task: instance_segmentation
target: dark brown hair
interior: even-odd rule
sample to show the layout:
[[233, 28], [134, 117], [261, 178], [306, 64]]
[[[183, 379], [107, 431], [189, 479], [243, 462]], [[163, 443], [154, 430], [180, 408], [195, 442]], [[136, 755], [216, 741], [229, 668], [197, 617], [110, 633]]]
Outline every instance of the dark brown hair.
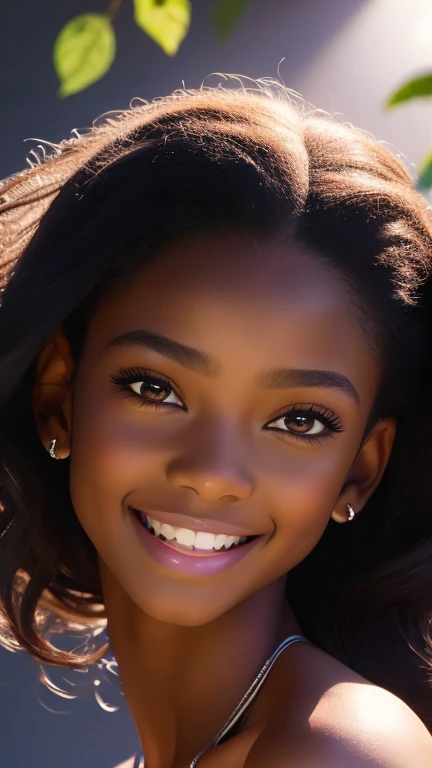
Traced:
[[312, 641], [374, 683], [386, 687], [406, 701], [432, 730], [431, 666], [432, 444], [431, 264], [432, 226], [428, 208], [403, 164], [370, 135], [292, 100], [282, 88], [185, 91], [111, 116], [85, 134], [62, 142], [31, 168], [4, 181], [0, 190], [0, 276], [0, 597], [3, 645], [25, 649], [41, 662], [78, 668], [102, 656], [106, 648], [86, 654], [60, 652], [47, 639], [54, 615], [66, 626], [100, 627], [104, 620], [104, 607], [94, 548], [77, 520], [69, 496], [68, 461], [53, 462], [39, 441], [32, 412], [32, 392], [37, 356], [58, 327], [63, 326], [78, 364], [89, 318], [101, 296], [119, 289], [167, 244], [185, 238], [238, 231], [260, 241], [297, 241], [346, 279], [370, 343], [382, 366], [382, 383], [369, 423], [386, 414], [395, 414], [398, 422], [396, 441], [385, 476], [361, 514], [350, 525], [338, 526], [331, 521], [316, 548], [287, 576], [287, 594], [301, 626]]

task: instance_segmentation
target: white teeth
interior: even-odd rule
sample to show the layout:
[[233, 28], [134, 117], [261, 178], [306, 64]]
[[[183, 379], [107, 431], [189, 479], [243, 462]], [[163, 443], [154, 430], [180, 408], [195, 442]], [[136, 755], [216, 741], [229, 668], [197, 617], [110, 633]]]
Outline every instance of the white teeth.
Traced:
[[210, 550], [214, 548], [215, 542], [215, 535], [207, 532], [197, 532], [195, 538], [194, 546], [199, 549], [203, 549]]
[[[168, 540], [175, 538], [175, 530], [173, 527], [168, 524], [163, 523], [161, 527], [160, 532], [161, 536], [162, 535]], [[149, 517], [149, 522], [151, 522], [150, 519]]]
[[[215, 536], [214, 543], [214, 548], [217, 550], [221, 549], [224, 545], [226, 549], [234, 542], [235, 538], [231, 536], [227, 536], [223, 534], [219, 534]], [[247, 537], [242, 537], [243, 541]], [[228, 541], [231, 539], [233, 541]]]
[[158, 536], [162, 535], [166, 540], [175, 540], [182, 545], [204, 550], [221, 549], [223, 546], [226, 550], [233, 545], [243, 543], [247, 540], [246, 536], [239, 537], [235, 536], [220, 534], [214, 534], [206, 532], [196, 532], [186, 528], [177, 528], [165, 523], [162, 524], [156, 520], [141, 514], [141, 519], [148, 527], [153, 528], [156, 535]]
[[195, 543], [196, 539], [195, 532], [189, 529], [183, 528], [178, 528], [175, 532], [175, 537], [178, 543], [187, 546], [194, 546], [192, 545], [199, 546]]

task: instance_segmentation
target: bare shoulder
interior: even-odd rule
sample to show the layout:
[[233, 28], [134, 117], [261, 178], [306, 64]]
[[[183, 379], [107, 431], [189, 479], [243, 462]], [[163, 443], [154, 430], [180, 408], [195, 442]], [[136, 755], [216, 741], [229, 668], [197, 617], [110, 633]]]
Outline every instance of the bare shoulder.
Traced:
[[319, 705], [308, 722], [285, 722], [280, 717], [268, 727], [255, 742], [246, 760], [244, 768], [302, 768], [389, 768], [432, 768], [432, 737], [418, 717], [401, 701], [382, 689], [368, 686], [368, 691], [356, 690], [356, 683], [348, 683], [344, 691], [333, 692], [335, 700], [324, 707]]
[[[405, 703], [386, 690], [372, 684], [317, 648], [308, 658], [312, 667], [319, 665], [311, 675], [310, 664], [305, 666], [305, 674], [292, 681], [291, 687], [286, 679], [287, 688], [293, 694], [287, 697], [286, 702], [254, 743], [243, 768], [306, 768], [406, 768], [411, 765], [420, 768], [432, 768], [432, 736], [418, 717]], [[293, 669], [299, 670], [299, 658]], [[305, 646], [298, 655], [305, 656]]]

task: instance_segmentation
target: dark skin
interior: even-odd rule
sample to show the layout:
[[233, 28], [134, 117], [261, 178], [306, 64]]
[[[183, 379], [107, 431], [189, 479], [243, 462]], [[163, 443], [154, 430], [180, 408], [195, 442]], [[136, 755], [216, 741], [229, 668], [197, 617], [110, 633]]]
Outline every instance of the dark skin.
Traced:
[[[348, 502], [358, 515], [381, 479], [391, 451], [395, 430], [394, 419], [380, 420], [362, 441], [381, 375], [346, 287], [336, 274], [296, 246], [253, 243], [246, 238], [228, 237], [215, 241], [184, 244], [166, 250], [151, 271], [137, 275], [121, 295], [103, 300], [92, 317], [74, 385], [69, 384], [75, 361], [60, 330], [40, 355], [34, 398], [35, 417], [44, 447], [56, 436], [56, 454], [61, 458], [70, 455], [70, 490], [76, 514], [97, 551], [110, 635], [127, 697], [146, 755], [146, 768], [184, 768], [212, 740], [281, 639], [301, 631], [284, 596], [285, 575], [313, 549], [330, 520], [346, 521]], [[313, 646], [297, 642], [280, 656], [255, 702], [241, 734], [204, 755], [199, 767], [226, 766], [346, 766], [348, 747], [332, 741], [323, 724], [336, 723], [344, 701], [358, 700], [357, 687], [378, 690]], [[163, 569], [150, 558], [136, 535], [127, 505], [235, 523], [265, 537], [246, 558], [219, 574], [202, 578], [179, 576]], [[109, 344], [116, 336], [139, 329], [145, 329], [206, 353], [216, 360], [208, 376], [141, 344]], [[129, 385], [122, 391], [110, 378], [133, 366], [170, 381], [159, 400], [168, 402], [161, 409], [141, 406], [150, 388]], [[257, 382], [263, 368], [337, 373], [337, 381], [292, 373], [284, 388], [267, 389]], [[351, 756], [349, 766], [383, 765], [396, 768], [384, 733], [384, 762], [370, 762], [375, 754]], [[410, 710], [384, 691], [386, 706], [403, 708], [409, 729], [426, 731]], [[325, 696], [337, 686], [342, 700]], [[362, 699], [361, 708], [369, 711], [371, 704]]]

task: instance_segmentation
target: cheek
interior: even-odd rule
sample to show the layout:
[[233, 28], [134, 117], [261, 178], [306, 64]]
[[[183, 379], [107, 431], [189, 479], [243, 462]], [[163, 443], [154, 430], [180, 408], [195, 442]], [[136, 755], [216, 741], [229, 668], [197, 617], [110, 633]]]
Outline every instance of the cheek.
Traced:
[[293, 449], [285, 454], [285, 461], [274, 462], [271, 469], [271, 474], [267, 474], [266, 485], [268, 493], [268, 507], [272, 512], [275, 535], [272, 543], [275, 559], [284, 570], [288, 571], [306, 557], [318, 542], [329, 522], [332, 511], [339, 496], [355, 453], [355, 447], [350, 445], [339, 435], [336, 439], [328, 439], [320, 446]]
[[70, 467], [70, 493], [76, 514], [91, 539], [100, 534], [102, 521], [104, 530], [115, 536], [115, 526], [120, 525], [122, 512], [126, 510], [126, 497], [137, 488], [150, 486], [155, 483], [163, 465], [157, 441], [156, 429], [143, 429], [139, 414], [135, 413], [134, 417], [125, 420], [123, 397], [113, 401], [112, 394], [104, 393], [102, 387], [89, 387], [85, 389], [78, 386], [74, 395]]

